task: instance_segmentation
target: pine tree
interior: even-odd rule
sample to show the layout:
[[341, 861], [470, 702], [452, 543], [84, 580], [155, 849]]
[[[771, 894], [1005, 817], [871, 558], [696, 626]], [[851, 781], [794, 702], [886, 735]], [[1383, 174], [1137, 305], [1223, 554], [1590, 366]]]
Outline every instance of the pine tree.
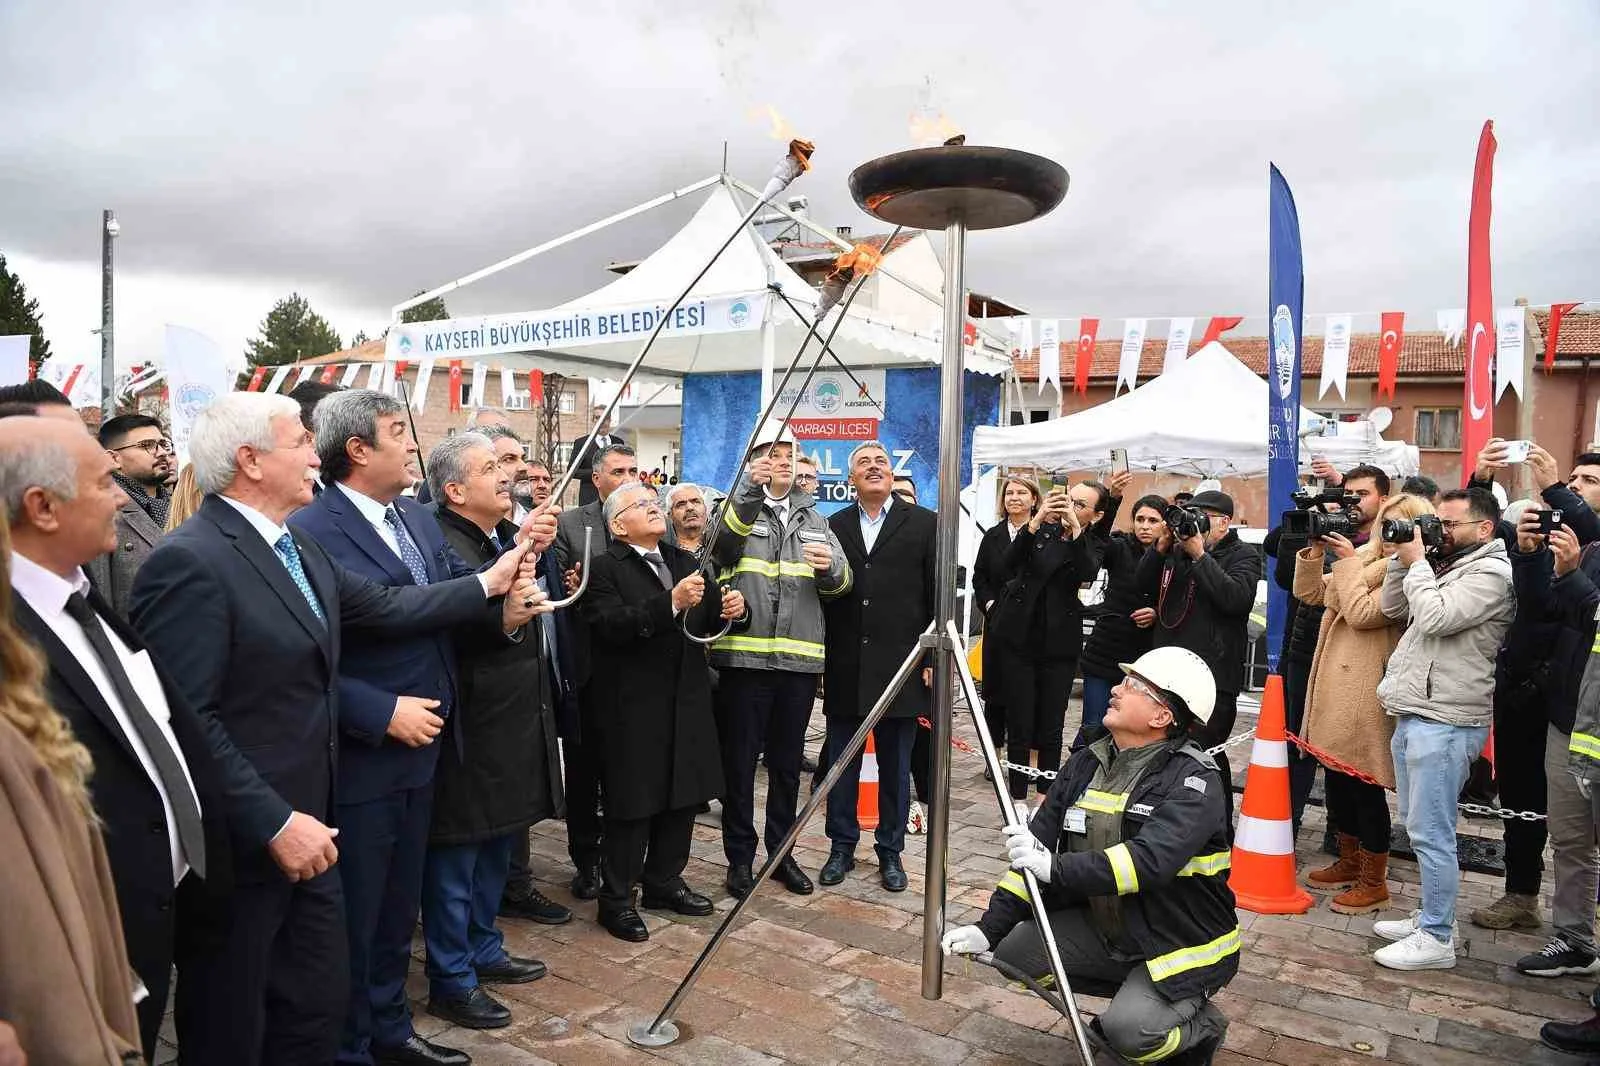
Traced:
[[[450, 316], [443, 297], [436, 297], [401, 312], [401, 323], [415, 323], [448, 319]], [[414, 295], [421, 295], [420, 291]]]
[[342, 345], [339, 335], [323, 317], [313, 311], [307, 301], [296, 292], [279, 300], [262, 321], [259, 336], [247, 342], [247, 357], [251, 367], [266, 365], [273, 366], [287, 364], [340, 350]]
[[29, 297], [21, 279], [8, 268], [4, 254], [0, 254], [0, 335], [12, 336], [30, 334], [29, 356], [30, 366], [35, 369], [51, 356], [50, 346], [44, 335], [39, 313], [37, 299]]

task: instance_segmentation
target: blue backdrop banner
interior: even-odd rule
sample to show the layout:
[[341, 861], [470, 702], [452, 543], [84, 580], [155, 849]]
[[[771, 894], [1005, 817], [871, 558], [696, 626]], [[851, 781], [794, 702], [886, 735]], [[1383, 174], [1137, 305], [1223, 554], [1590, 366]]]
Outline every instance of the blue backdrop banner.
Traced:
[[[1298, 478], [1304, 276], [1300, 232], [1293, 194], [1276, 166], [1269, 164], [1269, 315], [1271, 323], [1268, 382], [1269, 390], [1268, 512], [1270, 522], [1291, 506]], [[1287, 611], [1287, 593], [1274, 582], [1268, 581], [1268, 621], [1266, 638], [1269, 669], [1276, 672]]]
[[[819, 510], [828, 515], [849, 504], [854, 497], [848, 483], [847, 459], [851, 450], [864, 440], [879, 439], [887, 449], [897, 474], [914, 478], [921, 506], [938, 509], [939, 369], [934, 367], [885, 370], [881, 407], [851, 409], [850, 417], [835, 419], [796, 418], [793, 426], [803, 451], [819, 462]], [[689, 375], [683, 381], [682, 478], [726, 492], [743, 457], [738, 453], [748, 438], [760, 408], [760, 375], [755, 372]], [[964, 376], [964, 403], [960, 481], [965, 485], [970, 472], [972, 428], [995, 423], [998, 414], [1001, 378], [967, 371]], [[836, 388], [841, 374], [817, 374], [810, 390]], [[826, 397], [821, 409], [834, 402]], [[780, 404], [779, 417], [788, 409]]]

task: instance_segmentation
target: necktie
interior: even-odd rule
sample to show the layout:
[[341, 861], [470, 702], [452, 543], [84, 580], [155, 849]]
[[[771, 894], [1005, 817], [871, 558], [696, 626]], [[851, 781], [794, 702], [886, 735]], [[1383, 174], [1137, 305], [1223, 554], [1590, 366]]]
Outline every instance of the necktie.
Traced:
[[326, 623], [326, 616], [307, 578], [298, 551], [290, 534], [285, 532], [274, 544], [274, 548], [285, 566], [294, 583], [305, 598], [313, 613], [319, 621]]
[[385, 510], [384, 519], [393, 532], [400, 550], [399, 554], [417, 586], [421, 587], [429, 584], [425, 562], [419, 550], [409, 534], [396, 509], [392, 505]]
[[643, 557], [652, 567], [655, 571], [664, 588], [670, 591], [674, 584], [670, 571], [665, 563], [662, 555], [657, 550], [644, 553]]
[[201, 812], [175, 751], [135, 690], [97, 615], [84, 597], [76, 592], [68, 597], [65, 607], [67, 613], [79, 624], [112, 684], [134, 729], [152, 761], [173, 810], [179, 841], [189, 866], [201, 877], [205, 876], [205, 848]]
[[[554, 613], [550, 613], [538, 616], [541, 634], [543, 638], [549, 664], [557, 693], [562, 692], [563, 680], [561, 672]], [[549, 590], [547, 581], [543, 578], [538, 578], [537, 587], [548, 595]]]

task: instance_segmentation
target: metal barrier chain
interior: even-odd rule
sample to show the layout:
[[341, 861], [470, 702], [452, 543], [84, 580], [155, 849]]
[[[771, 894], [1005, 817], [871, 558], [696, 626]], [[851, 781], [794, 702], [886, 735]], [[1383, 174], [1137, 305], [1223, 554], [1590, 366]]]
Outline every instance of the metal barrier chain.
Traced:
[[[1030, 779], [1054, 780], [1057, 776], [1057, 771], [1051, 771], [1029, 766], [1015, 764], [1002, 760], [1002, 766], [1008, 771], [1020, 774]], [[1234, 737], [1223, 743], [1204, 750], [1206, 755], [1214, 756], [1231, 747], [1237, 746], [1245, 741], [1254, 739], [1253, 733], [1247, 732]]]

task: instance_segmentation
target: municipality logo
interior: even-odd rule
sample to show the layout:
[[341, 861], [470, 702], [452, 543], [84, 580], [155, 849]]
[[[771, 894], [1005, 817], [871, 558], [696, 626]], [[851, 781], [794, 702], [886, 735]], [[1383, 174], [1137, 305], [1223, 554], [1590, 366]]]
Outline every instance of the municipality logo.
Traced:
[[836, 380], [832, 378], [825, 378], [818, 382], [813, 391], [812, 403], [816, 410], [823, 414], [832, 414], [842, 406], [843, 400], [843, 392]]
[[412, 346], [412, 342], [408, 336], [403, 335], [399, 338], [397, 346], [400, 355], [406, 355], [410, 353]]
[[743, 327], [748, 321], [750, 317], [750, 308], [748, 303], [741, 299], [734, 302], [729, 309], [729, 319], [732, 326], [736, 328]]
[[1272, 326], [1273, 337], [1274, 375], [1277, 383], [1280, 399], [1288, 399], [1292, 384], [1295, 338], [1292, 316], [1286, 305], [1280, 304], [1274, 313]]
[[187, 420], [192, 421], [216, 399], [215, 391], [209, 386], [197, 383], [188, 383], [178, 388], [174, 401], [176, 408]]

